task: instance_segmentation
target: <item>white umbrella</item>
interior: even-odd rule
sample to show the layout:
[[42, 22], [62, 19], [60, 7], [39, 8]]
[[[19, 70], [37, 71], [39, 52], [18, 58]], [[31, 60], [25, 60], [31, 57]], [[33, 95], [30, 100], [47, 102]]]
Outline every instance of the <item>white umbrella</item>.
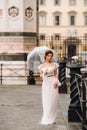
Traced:
[[78, 56], [73, 56], [70, 58], [74, 59], [78, 59]]
[[39, 64], [43, 63], [44, 61], [44, 57], [45, 53], [47, 50], [51, 50], [53, 53], [53, 61], [57, 62], [58, 58], [56, 52], [53, 50], [45, 46], [38, 46], [40, 47], [36, 47], [28, 54], [27, 59], [27, 61], [28, 69], [34, 72], [37, 72], [39, 70], [37, 68]]

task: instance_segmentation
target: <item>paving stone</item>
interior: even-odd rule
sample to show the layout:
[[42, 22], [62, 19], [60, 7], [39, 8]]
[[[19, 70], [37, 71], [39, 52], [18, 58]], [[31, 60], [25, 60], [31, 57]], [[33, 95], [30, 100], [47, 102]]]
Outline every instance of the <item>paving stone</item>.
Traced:
[[68, 94], [59, 94], [58, 108], [58, 112], [56, 122], [56, 124], [50, 125], [41, 125], [40, 122], [42, 114], [41, 94], [41, 86], [39, 85], [30, 85], [32, 86], [26, 85], [16, 85], [18, 86], [12, 85], [2, 85], [4, 86], [0, 86], [0, 130], [81, 130], [81, 124], [79, 123], [69, 123], [68, 120], [68, 108], [70, 100], [70, 95]]

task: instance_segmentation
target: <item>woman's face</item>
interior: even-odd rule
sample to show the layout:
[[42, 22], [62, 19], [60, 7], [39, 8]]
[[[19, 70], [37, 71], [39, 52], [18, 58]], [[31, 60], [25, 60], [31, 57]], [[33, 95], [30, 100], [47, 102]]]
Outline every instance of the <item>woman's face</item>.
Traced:
[[52, 58], [53, 56], [50, 52], [46, 57], [46, 61], [50, 61], [48, 62], [52, 61]]

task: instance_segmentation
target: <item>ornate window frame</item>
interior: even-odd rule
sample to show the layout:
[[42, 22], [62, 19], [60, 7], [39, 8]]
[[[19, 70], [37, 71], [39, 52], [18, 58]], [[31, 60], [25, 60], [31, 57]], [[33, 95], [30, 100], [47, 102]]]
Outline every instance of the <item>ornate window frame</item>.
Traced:
[[[61, 12], [57, 11], [53, 12], [53, 22], [54, 26], [60, 26], [61, 24]], [[59, 18], [58, 24], [57, 22], [56, 24], [55, 18], [57, 15]]]
[[44, 0], [39, 0], [39, 4], [40, 6], [44, 6], [46, 3], [46, 1]]
[[54, 5], [56, 6], [60, 6], [61, 2], [61, 0], [54, 0]]
[[[43, 11], [40, 11], [39, 14], [39, 25], [42, 26], [46, 26], [46, 18], [47, 12]], [[41, 16], [45, 18], [45, 19], [44, 23], [42, 23], [40, 22], [40, 18]]]
[[87, 0], [84, 0], [84, 6], [87, 6]]
[[87, 26], [87, 11], [83, 12], [84, 16], [84, 25]]
[[76, 0], [69, 0], [69, 6], [76, 6]]
[[[77, 12], [72, 10], [73, 11], [69, 11], [68, 13], [69, 15], [69, 25], [71, 26], [75, 26], [76, 24], [76, 16]], [[74, 24], [71, 24], [71, 16], [74, 16]]]

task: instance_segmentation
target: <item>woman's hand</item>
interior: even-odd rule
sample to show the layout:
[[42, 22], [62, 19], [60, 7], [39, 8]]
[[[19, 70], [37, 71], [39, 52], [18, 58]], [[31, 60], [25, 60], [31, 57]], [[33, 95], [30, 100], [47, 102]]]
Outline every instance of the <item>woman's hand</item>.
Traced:
[[49, 73], [47, 68], [44, 73], [44, 75], [47, 75]]
[[58, 88], [58, 82], [57, 84], [55, 81], [54, 86], [55, 89]]

